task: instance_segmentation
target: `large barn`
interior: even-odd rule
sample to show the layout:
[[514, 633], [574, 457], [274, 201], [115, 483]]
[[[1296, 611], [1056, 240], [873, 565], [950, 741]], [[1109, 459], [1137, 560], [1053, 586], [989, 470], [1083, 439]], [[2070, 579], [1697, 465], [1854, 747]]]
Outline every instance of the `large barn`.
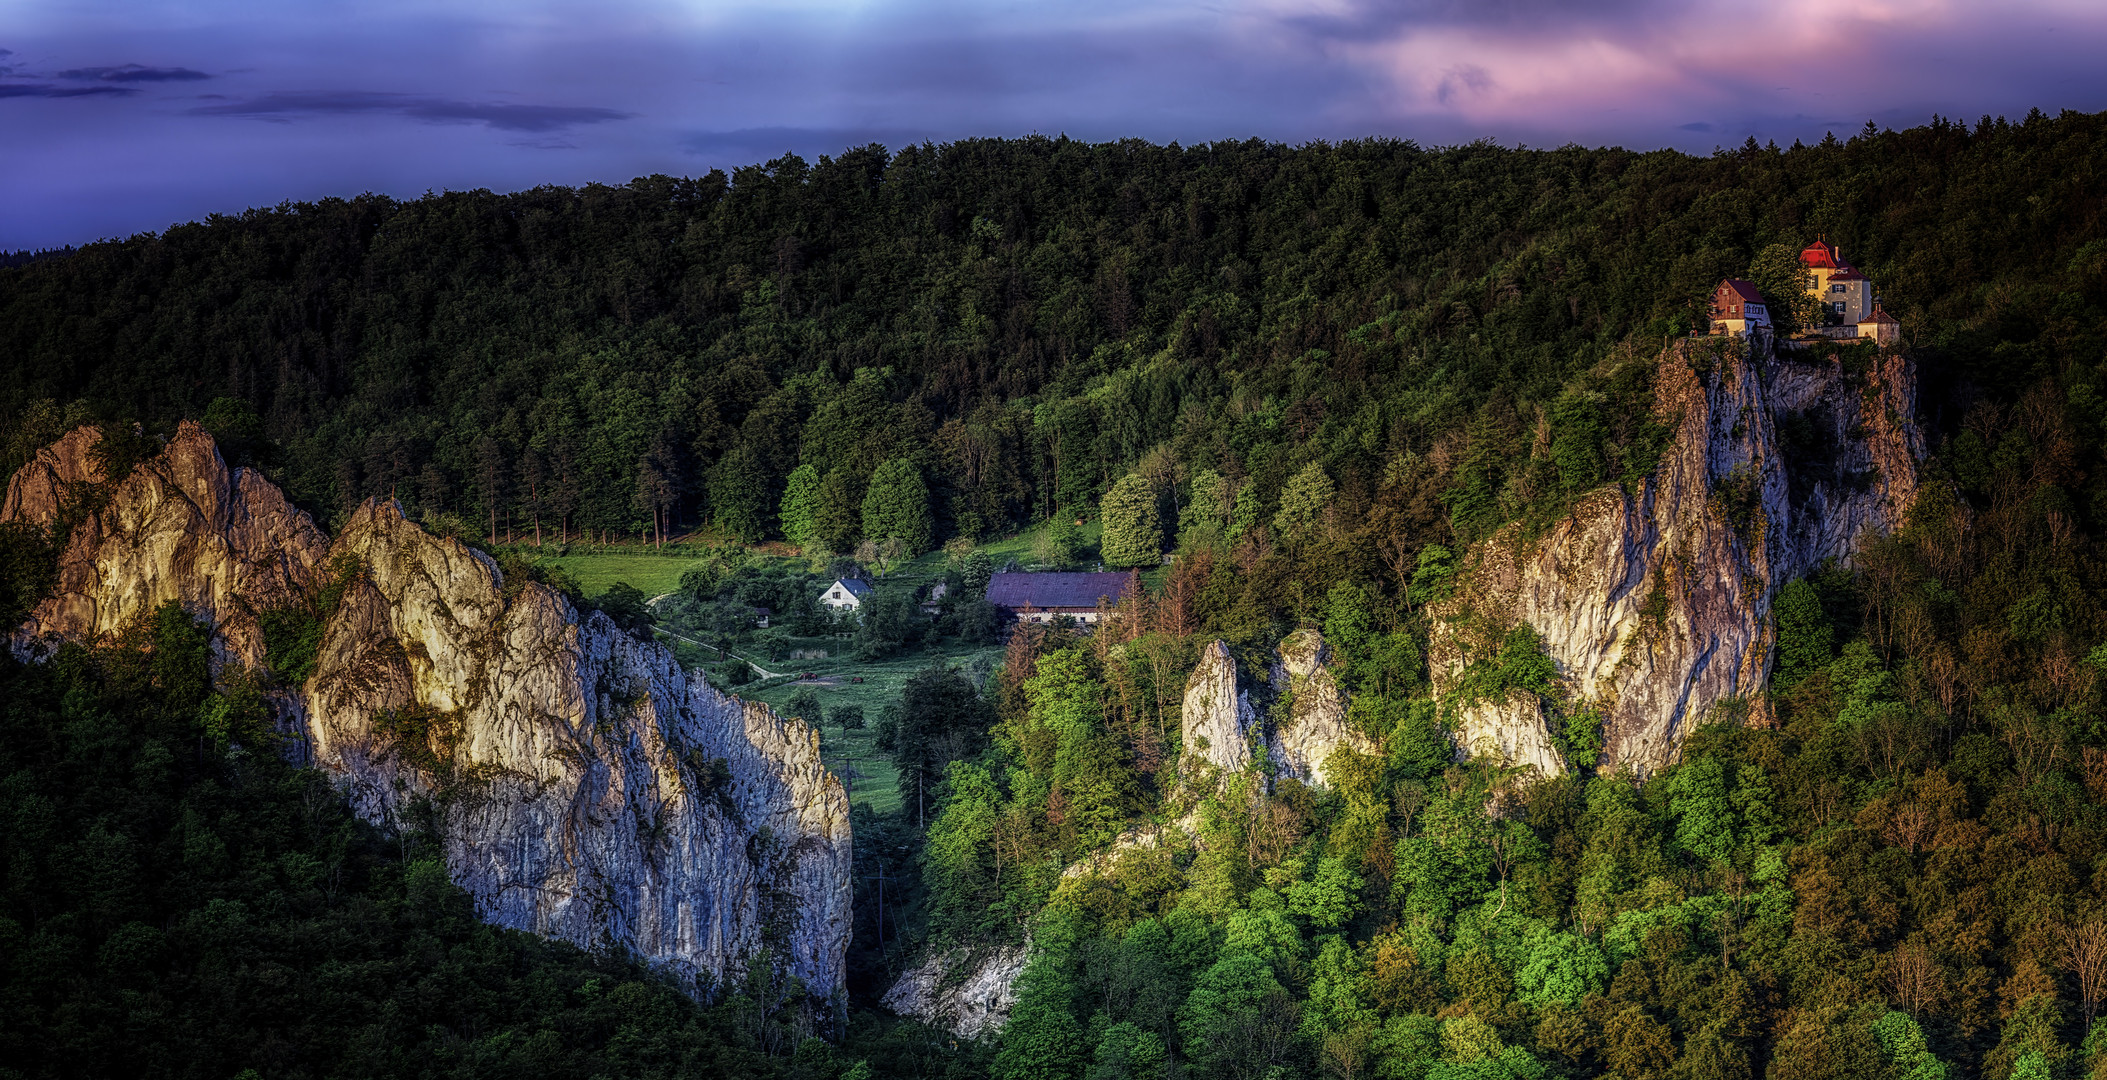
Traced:
[[1086, 624], [1098, 622], [1101, 606], [1109, 607], [1140, 590], [1138, 575], [1132, 573], [1006, 572], [992, 575], [987, 591], [987, 601], [1018, 621], [1048, 623], [1064, 615]]

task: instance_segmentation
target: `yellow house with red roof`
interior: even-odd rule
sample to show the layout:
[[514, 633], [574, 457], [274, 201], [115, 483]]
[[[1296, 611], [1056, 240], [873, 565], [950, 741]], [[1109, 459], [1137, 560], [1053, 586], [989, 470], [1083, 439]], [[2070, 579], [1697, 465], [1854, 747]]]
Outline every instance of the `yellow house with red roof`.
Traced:
[[1872, 282], [1845, 261], [1839, 249], [1820, 238], [1801, 251], [1801, 261], [1812, 276], [1808, 291], [1820, 307], [1825, 325], [1832, 326], [1854, 326], [1872, 317], [1875, 305]]

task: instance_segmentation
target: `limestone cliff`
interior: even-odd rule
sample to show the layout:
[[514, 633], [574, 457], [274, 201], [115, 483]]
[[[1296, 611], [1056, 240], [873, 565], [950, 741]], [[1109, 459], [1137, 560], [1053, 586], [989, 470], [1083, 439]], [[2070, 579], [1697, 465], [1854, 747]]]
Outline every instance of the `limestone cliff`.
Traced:
[[1368, 754], [1379, 752], [1375, 742], [1347, 724], [1347, 694], [1340, 688], [1330, 666], [1330, 650], [1316, 629], [1301, 629], [1282, 641], [1268, 675], [1276, 702], [1286, 702], [1286, 709], [1274, 708], [1277, 720], [1267, 735], [1269, 755], [1282, 775], [1329, 787], [1328, 760], [1341, 746]]
[[[1436, 689], [1455, 703], [1460, 748], [1555, 774], [1565, 767], [1534, 695], [1515, 691], [1496, 701], [1460, 700], [1466, 665], [1488, 656], [1507, 629], [1520, 621], [1537, 630], [1558, 670], [1568, 713], [1591, 709], [1602, 719], [1603, 769], [1627, 765], [1642, 775], [1675, 761], [1689, 728], [1727, 701], [1758, 696], [1772, 660], [1772, 602], [1780, 587], [1830, 558], [1847, 561], [1868, 536], [1898, 526], [1914, 497], [1923, 444], [1914, 422], [1914, 374], [1906, 356], [1886, 353], [1864, 374], [1847, 373], [1838, 363], [1777, 354], [1760, 336], [1750, 346], [1699, 339], [1669, 349], [1658, 364], [1655, 408], [1675, 434], [1657, 469], [1632, 492], [1609, 486], [1583, 497], [1564, 520], [1533, 539], [1514, 526], [1467, 552], [1456, 596], [1432, 608], [1430, 663]], [[1748, 700], [1760, 719], [1764, 703]]]
[[[47, 637], [88, 640], [171, 598], [212, 625], [225, 662], [255, 666], [264, 659], [255, 613], [291, 599], [347, 555], [357, 568], [328, 622], [312, 678], [287, 696], [311, 761], [338, 776], [358, 813], [376, 823], [395, 823], [415, 805], [433, 805], [450, 871], [490, 921], [591, 946], [610, 940], [681, 976], [738, 977], [748, 959], [771, 956], [820, 996], [840, 989], [849, 925], [849, 824], [845, 789], [822, 765], [814, 730], [689, 680], [666, 648], [631, 637], [598, 612], [583, 616], [560, 594], [530, 581], [510, 588], [487, 555], [417, 528], [388, 500], [365, 503], [333, 544], [259, 475], [227, 471], [208, 435], [187, 424], [165, 451], [110, 488], [105, 508], [79, 522], [67, 543], [61, 588], [15, 636], [21, 648]], [[71, 492], [101, 481], [87, 452], [94, 434], [74, 432], [11, 481], [5, 517], [50, 524]]]
[[1267, 681], [1251, 689], [1240, 685], [1238, 665], [1223, 641], [1208, 643], [1187, 683], [1181, 716], [1182, 748], [1178, 770], [1189, 779], [1211, 768], [1226, 773], [1240, 772], [1252, 764], [1254, 746], [1263, 746], [1274, 775], [1320, 785], [1327, 784], [1326, 761], [1343, 746], [1365, 753], [1376, 753], [1375, 742], [1347, 725], [1348, 700], [1329, 667], [1330, 653], [1318, 630], [1302, 629], [1285, 638], [1267, 662]]
[[1217, 640], [1204, 647], [1183, 696], [1180, 774], [1190, 778], [1210, 766], [1226, 773], [1240, 772], [1251, 763], [1250, 734], [1260, 719], [1247, 691], [1239, 686], [1238, 668], [1225, 643]]

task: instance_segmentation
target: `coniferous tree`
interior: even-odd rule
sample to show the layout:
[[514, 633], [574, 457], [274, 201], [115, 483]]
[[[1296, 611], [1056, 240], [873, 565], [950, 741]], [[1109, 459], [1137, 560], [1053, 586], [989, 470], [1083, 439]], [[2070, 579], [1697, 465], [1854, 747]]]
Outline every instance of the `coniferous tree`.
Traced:
[[497, 518], [499, 506], [504, 501], [508, 471], [503, 448], [494, 438], [486, 435], [476, 441], [475, 447], [477, 484], [488, 515], [488, 543], [497, 544]]
[[758, 454], [751, 443], [743, 443], [717, 464], [710, 479], [709, 492], [713, 522], [721, 529], [736, 538], [751, 543], [765, 538], [769, 531], [768, 509], [771, 504], [768, 478]]
[[985, 550], [976, 550], [966, 558], [962, 574], [963, 586], [967, 599], [978, 599], [984, 597], [990, 580], [994, 572], [993, 561]]

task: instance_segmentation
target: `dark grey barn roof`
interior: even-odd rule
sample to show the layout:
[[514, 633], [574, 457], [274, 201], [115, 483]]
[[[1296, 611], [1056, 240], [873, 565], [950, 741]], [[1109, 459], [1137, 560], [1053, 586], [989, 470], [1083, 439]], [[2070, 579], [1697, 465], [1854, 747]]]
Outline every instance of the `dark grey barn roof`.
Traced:
[[993, 605], [1014, 610], [1029, 607], [1042, 609], [1057, 608], [1095, 609], [1101, 598], [1108, 603], [1116, 603], [1132, 589], [1134, 578], [1128, 573], [1008, 572], [993, 574], [988, 587], [986, 600]]

